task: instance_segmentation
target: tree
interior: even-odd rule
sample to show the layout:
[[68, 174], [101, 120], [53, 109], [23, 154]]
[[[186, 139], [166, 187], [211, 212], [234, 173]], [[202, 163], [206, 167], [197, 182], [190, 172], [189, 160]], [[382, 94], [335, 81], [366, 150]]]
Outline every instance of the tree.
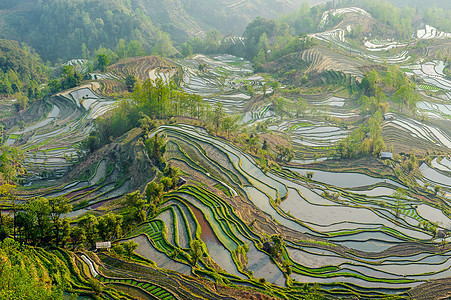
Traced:
[[153, 162], [156, 166], [160, 166], [163, 164], [164, 160], [163, 156], [165, 152], [165, 139], [164, 135], [160, 136], [157, 135], [159, 134], [155, 134], [151, 139], [147, 139], [144, 143], [146, 147], [148, 153]]
[[24, 155], [22, 151], [14, 147], [4, 145], [0, 147], [0, 183], [7, 183], [12, 184], [16, 180], [18, 175], [21, 175], [25, 173], [25, 169], [22, 164], [23, 158], [24, 160]]
[[35, 225], [34, 222], [35, 221], [33, 216], [27, 212], [23, 210], [17, 212], [14, 219], [17, 230], [19, 241], [27, 243], [30, 240], [35, 240], [35, 230], [33, 230]]
[[118, 238], [122, 235], [122, 223], [123, 217], [110, 212], [105, 215], [101, 216], [98, 220], [99, 222], [98, 227], [99, 235], [103, 241], [106, 241]]
[[135, 242], [133, 240], [129, 240], [129, 241], [122, 243], [123, 246], [126, 252], [128, 259], [129, 260], [130, 260], [132, 255], [136, 249], [137, 249], [139, 245]]
[[393, 100], [397, 103], [402, 107], [402, 105], [407, 106], [412, 112], [415, 110], [417, 103], [420, 99], [419, 95], [416, 93], [414, 85], [409, 84], [405, 84], [398, 89], [393, 96]]
[[136, 40], [132, 40], [128, 43], [127, 48], [127, 56], [130, 57], [134, 57], [143, 56], [145, 55], [145, 51], [143, 45], [140, 41]]
[[115, 51], [119, 58], [122, 59], [126, 58], [127, 56], [127, 48], [124, 39], [119, 39], [119, 41], [116, 46]]
[[65, 247], [67, 243], [70, 239], [71, 237], [70, 235], [72, 230], [70, 221], [67, 217], [59, 221], [63, 224], [60, 225], [61, 231], [60, 235], [62, 247]]
[[140, 192], [139, 191], [135, 191], [126, 195], [126, 197], [125, 201], [131, 212], [129, 216], [130, 220], [134, 222], [142, 222], [146, 220], [146, 211], [148, 207], [146, 200], [144, 200]]
[[79, 227], [83, 228], [86, 238], [86, 239], [90, 244], [93, 249], [95, 246], [95, 242], [97, 241], [98, 237], [98, 221], [97, 217], [92, 214], [89, 214], [85, 216], [77, 223]]
[[203, 253], [203, 248], [202, 241], [196, 239], [192, 241], [190, 245], [190, 250], [191, 262], [193, 266], [196, 266], [197, 263], [200, 258], [202, 257]]
[[50, 214], [52, 219], [54, 231], [54, 236], [56, 244], [56, 246], [58, 246], [60, 242], [60, 237], [61, 233], [60, 231], [62, 228], [63, 223], [60, 219], [62, 215], [71, 211], [72, 211], [72, 206], [67, 198], [63, 196], [57, 196], [59, 197], [48, 198], [48, 202], [50, 206]]
[[17, 93], [16, 96], [16, 102], [14, 103], [14, 107], [15, 107], [17, 112], [18, 112], [27, 108], [29, 100], [27, 96], [21, 93]]
[[83, 43], [81, 47], [82, 58], [85, 59], [89, 59], [89, 51], [85, 43]]
[[3, 217], [2, 216], [2, 220], [0, 224], [0, 242], [7, 238], [11, 233], [11, 225], [13, 222], [12, 218], [8, 215], [7, 215]]
[[148, 201], [150, 201], [162, 195], [164, 190], [164, 185], [161, 183], [157, 183], [156, 181], [152, 181], [147, 185], [146, 192], [146, 196]]
[[273, 246], [272, 246], [270, 251], [272, 256], [275, 257], [277, 257], [281, 255], [282, 254], [285, 243], [281, 234], [275, 234], [271, 236], [271, 241], [273, 242]]
[[401, 204], [401, 200], [407, 199], [406, 198], [406, 193], [404, 189], [400, 188], [398, 188], [392, 195], [396, 200], [396, 208], [395, 206], [396, 213], [396, 217], [399, 217], [399, 211]]
[[56, 79], [54, 79], [49, 81], [48, 86], [50, 90], [51, 93], [55, 93], [61, 90], [61, 86], [59, 81]]
[[51, 208], [48, 199], [41, 197], [36, 197], [29, 202], [25, 207], [25, 210], [33, 220], [34, 226], [27, 230], [33, 231], [34, 241], [36, 244], [36, 238], [40, 239], [39, 240], [40, 244], [47, 244], [51, 237], [51, 225], [52, 227], [51, 218]]
[[230, 132], [232, 132], [236, 130], [238, 126], [237, 123], [237, 117], [230, 116], [226, 116], [223, 120], [222, 125], [222, 129], [227, 132], [227, 137], [229, 140], [230, 136]]
[[300, 117], [304, 115], [308, 108], [308, 105], [307, 100], [301, 97], [300, 97], [297, 102], [296, 107], [296, 117]]
[[282, 265], [285, 269], [285, 272], [289, 277], [292, 273], [292, 263], [288, 260], [284, 260], [282, 264]]
[[170, 177], [163, 177], [160, 181], [161, 184], [163, 184], [164, 188], [165, 191], [169, 191], [173, 186], [174, 182], [173, 181]]
[[294, 157], [294, 153], [293, 149], [289, 146], [283, 147], [285, 146], [280, 145], [276, 145], [277, 157], [278, 160], [284, 161], [284, 160], [288, 162], [292, 160]]
[[410, 172], [415, 169], [418, 168], [418, 161], [415, 155], [413, 154], [415, 153], [411, 153], [409, 159], [409, 161], [407, 163], [407, 167], [409, 171]]
[[105, 54], [98, 54], [97, 57], [97, 67], [101, 72], [105, 72], [106, 71], [106, 67], [109, 65], [110, 61], [107, 55]]
[[74, 66], [67, 65], [63, 67], [63, 72], [62, 77], [60, 81], [60, 88], [63, 89], [69, 89], [74, 87], [80, 84], [80, 83], [83, 79], [83, 77]]
[[225, 111], [222, 102], [216, 102], [214, 107], [213, 110], [212, 121], [216, 128], [216, 130], [219, 129], [219, 128], [224, 117]]
[[181, 52], [184, 57], [187, 57], [192, 55], [193, 53], [193, 48], [191, 44], [186, 42], [181, 45]]
[[284, 117], [289, 116], [289, 104], [290, 104], [288, 99], [282, 97], [278, 97], [273, 100], [273, 105], [275, 106], [274, 111], [278, 117], [279, 116], [283, 121]]
[[266, 43], [264, 42], [265, 38], [261, 39], [264, 33], [267, 39], [272, 37], [276, 34], [277, 30], [277, 23], [273, 20], [267, 20], [261, 17], [257, 17], [256, 19], [247, 25], [246, 29], [243, 35], [246, 39], [246, 57], [250, 59], [254, 58], [257, 54], [259, 50], [259, 46], [262, 46]]
[[134, 75], [130, 74], [125, 77], [125, 83], [126, 87], [129, 92], [132, 92], [135, 87], [137, 80], [137, 79]]
[[78, 245], [83, 244], [86, 240], [86, 233], [83, 227], [76, 226], [70, 229], [70, 237], [74, 246], [74, 250]]
[[88, 279], [88, 283], [92, 290], [98, 295], [102, 292], [103, 288], [102, 284], [96, 279], [92, 277]]

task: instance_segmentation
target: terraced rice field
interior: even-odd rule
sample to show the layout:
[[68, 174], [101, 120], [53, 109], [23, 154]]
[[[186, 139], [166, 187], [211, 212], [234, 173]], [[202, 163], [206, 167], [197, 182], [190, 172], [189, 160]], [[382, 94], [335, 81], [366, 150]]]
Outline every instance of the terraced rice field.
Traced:
[[349, 30], [345, 29], [338, 28], [330, 31], [319, 33], [311, 34], [311, 36], [321, 41], [327, 43], [331, 43], [335, 47], [341, 51], [350, 55], [360, 57], [377, 63], [400, 64], [406, 62], [410, 57], [407, 50], [401, 51], [395, 54], [390, 54], [390, 55], [379, 53], [375, 51], [366, 50], [359, 50], [354, 46], [347, 42], [345, 37]]
[[161, 58], [154, 56], [146, 56], [148, 57], [130, 58], [122, 62], [117, 63], [109, 67], [105, 73], [92, 73], [92, 79], [98, 80], [100, 85], [97, 90], [100, 95], [107, 95], [111, 93], [117, 93], [122, 92], [125, 88], [125, 79], [127, 75], [132, 75], [143, 82], [149, 79], [153, 80], [160, 79], [168, 83], [179, 71], [175, 64]]
[[294, 145], [298, 145], [315, 148], [333, 148], [336, 142], [341, 139], [347, 137], [350, 132], [349, 130], [345, 130], [338, 127], [329, 125], [324, 122], [313, 122], [302, 119], [293, 119], [295, 120], [284, 121], [278, 125], [272, 125], [268, 128], [275, 131], [284, 132], [289, 134]]
[[252, 85], [256, 90], [261, 89], [263, 82], [263, 78], [252, 75], [253, 70], [249, 62], [243, 59], [229, 55], [220, 55], [212, 57], [208, 57], [203, 55], [196, 55], [181, 62], [184, 72], [184, 76], [182, 86], [186, 92], [197, 94], [202, 96], [211, 106], [220, 101], [229, 112], [240, 112], [245, 109], [251, 96], [244, 92], [244, 85]]
[[[310, 34], [310, 36], [315, 38], [320, 41], [333, 45], [337, 49], [352, 56], [358, 57], [378, 63], [396, 64], [400, 64], [407, 61], [410, 57], [407, 50], [400, 49], [396, 52], [398, 53], [390, 54], [385, 53], [386, 50], [401, 48], [405, 48], [407, 45], [398, 44], [394, 42], [390, 42], [382, 44], [377, 44], [374, 42], [366, 41], [364, 48], [359, 49], [349, 43], [346, 39], [346, 34], [352, 31], [352, 26], [346, 22], [342, 22], [333, 29], [318, 33]], [[360, 23], [359, 19], [364, 18], [371, 20], [372, 18], [370, 14], [362, 9], [355, 7], [349, 7], [351, 8], [335, 9], [323, 13], [322, 19], [320, 24], [320, 28], [325, 26], [327, 23], [330, 15], [337, 16], [341, 16], [345, 15], [349, 18], [353, 18], [356, 22]]]
[[443, 126], [439, 127], [434, 125], [425, 124], [415, 120], [396, 116], [394, 120], [386, 121], [383, 125], [383, 130], [386, 134], [389, 140], [395, 137], [404, 140], [409, 138], [410, 142], [418, 141], [418, 145], [424, 144], [425, 145], [431, 144], [440, 147], [445, 147], [451, 150], [451, 132], [449, 132], [449, 128]]
[[[48, 101], [51, 106], [50, 113], [42, 120], [17, 131], [13, 130], [5, 144], [12, 145], [18, 145], [25, 153], [25, 160], [24, 165], [27, 169], [26, 185], [32, 185], [36, 188], [50, 179], [57, 179], [65, 175], [74, 165], [78, 160], [79, 143], [87, 137], [92, 128], [93, 120], [105, 113], [115, 104], [113, 100], [101, 98], [93, 91], [99, 86], [96, 82], [57, 95]], [[76, 209], [69, 217], [74, 217], [109, 200], [115, 199], [129, 192], [129, 180], [119, 179], [119, 171], [105, 159], [100, 161], [95, 165], [86, 179], [79, 181], [75, 181], [48, 189], [30, 191], [30, 196], [65, 196], [69, 199]]]
[[422, 39], [426, 40], [431, 39], [442, 39], [451, 38], [451, 33], [448, 33], [440, 31], [433, 27], [429, 25], [425, 25], [423, 30], [421, 29], [417, 30], [417, 34], [416, 34], [418, 39]]
[[386, 51], [400, 47], [406, 47], [407, 45], [408, 44], [397, 43], [399, 42], [393, 41], [378, 41], [376, 40], [368, 41], [369, 40], [365, 41], [364, 45], [368, 51]]
[[[255, 285], [258, 277], [280, 287], [286, 287], [288, 278], [294, 288], [288, 292], [293, 298], [300, 297], [301, 282], [317, 282], [326, 290], [346, 296], [358, 294], [364, 298], [378, 297], [382, 293], [400, 294], [427, 281], [451, 276], [450, 252], [436, 251], [434, 233], [425, 229], [422, 224], [429, 222], [439, 228], [451, 227], [451, 219], [439, 209], [414, 198], [397, 199], [392, 195], [396, 189], [404, 186], [392, 178], [379, 178], [357, 173], [336, 173], [304, 168], [285, 168], [273, 173], [264, 173], [253, 158], [233, 145], [209, 135], [202, 129], [187, 125], [163, 125], [149, 135], [165, 133], [167, 142], [166, 160], [184, 171], [196, 185], [186, 185], [166, 195], [156, 216], [141, 224], [123, 239], [138, 242], [137, 254], [156, 263], [158, 267], [189, 275], [195, 270], [209, 279], [213, 269], [232, 282], [244, 285]], [[92, 128], [92, 121], [109, 110], [115, 101], [97, 96], [101, 85], [94, 83], [61, 94], [50, 101], [51, 111], [43, 120], [19, 130], [12, 130], [6, 143], [20, 145], [26, 152], [26, 165], [32, 173], [32, 181], [44, 178], [52, 171], [55, 177], [63, 174], [73, 165], [78, 143], [88, 135]], [[185, 91], [201, 95], [212, 105], [220, 101], [230, 113], [247, 111], [250, 95], [244, 94], [244, 86], [250, 83], [259, 94], [264, 79], [253, 75], [249, 62], [229, 55], [210, 57], [198, 55], [181, 62], [185, 73], [182, 84]], [[126, 194], [130, 189], [130, 180], [121, 178], [118, 170], [105, 158], [98, 163], [86, 179], [46, 190], [45, 196], [65, 195], [76, 208], [73, 217]], [[350, 130], [325, 122], [296, 118], [273, 125], [268, 129], [288, 134], [296, 148], [308, 148], [312, 151], [332, 151], [337, 141], [348, 136]], [[394, 119], [384, 122], [383, 129], [389, 139], [408, 138], [411, 143], [451, 149], [451, 134], [448, 129], [396, 115]], [[106, 284], [130, 286], [151, 297], [162, 299], [177, 299], [173, 292], [159, 284], [136, 279], [104, 276], [97, 272], [89, 258], [83, 257], [92, 275]], [[444, 193], [451, 194], [451, 158], [442, 157], [420, 167], [423, 176], [418, 184], [440, 185]], [[425, 78], [424, 90], [435, 87], [449, 91], [451, 86], [443, 78], [442, 65], [438, 62], [409, 67], [409, 71]], [[347, 120], [356, 116], [356, 112], [347, 108], [348, 99], [334, 97], [313, 102], [321, 113]], [[260, 225], [270, 232], [281, 233], [286, 237], [279, 259], [275, 259], [262, 248], [267, 238], [260, 234]], [[252, 106], [243, 119], [245, 123], [274, 117], [269, 104]], [[451, 114], [448, 104], [422, 102], [418, 107], [444, 118]], [[190, 243], [196, 239], [202, 240], [206, 254], [193, 266], [190, 257]], [[315, 36], [347, 48], [344, 31], [336, 30]], [[145, 70], [150, 78], [159, 76], [168, 81], [172, 73], [158, 73], [157, 69]], [[105, 75], [112, 80], [119, 80], [119, 75], [127, 72], [123, 70]], [[287, 275], [281, 261], [291, 262], [292, 274]], [[306, 180], [307, 173], [313, 172], [313, 179]], [[338, 111], [329, 113], [328, 106]], [[240, 208], [236, 203], [246, 204]]]
[[[293, 264], [291, 278], [301, 282], [318, 282], [325, 285], [333, 283], [339, 286], [344, 282], [355, 285], [391, 293], [401, 293], [432, 278], [443, 278], [449, 276], [451, 262], [447, 254], [418, 250], [410, 254], [401, 255], [391, 251], [392, 247], [399, 249], [407, 247], [416, 241], [428, 242], [433, 240], [433, 234], [421, 228], [420, 223], [426, 219], [443, 228], [451, 223], [447, 215], [434, 213], [436, 209], [412, 198], [399, 202], [390, 194], [402, 185], [390, 179], [377, 178], [355, 173], [330, 173], [313, 170], [314, 188], [297, 177], [309, 170], [301, 169], [286, 169], [278, 174], [264, 174], [257, 166], [253, 159], [233, 146], [209, 136], [193, 126], [161, 126], [157, 132], [166, 134], [170, 144], [167, 155], [168, 160], [194, 176], [202, 179], [207, 186], [224, 186], [228, 196], [242, 197], [253, 207], [286, 231], [297, 233], [298, 237], [308, 236], [318, 238], [324, 242], [303, 244], [294, 240], [288, 240], [282, 256]], [[250, 229], [248, 221], [241, 219], [227, 201], [201, 187], [186, 186], [167, 196], [161, 214], [154, 219], [164, 223], [164, 227], [173, 229], [162, 230], [165, 246], [159, 249], [168, 255], [173, 248], [179, 247], [186, 253], [188, 242], [196, 236], [204, 241], [210, 258], [218, 264], [224, 272], [242, 279], [247, 279], [251, 270], [256, 277], [265, 277], [267, 281], [284, 286], [285, 278], [282, 267], [270, 260], [269, 255], [260, 249], [261, 238]], [[242, 265], [232, 254], [237, 247], [246, 243], [249, 248], [247, 265]], [[440, 166], [448, 169], [449, 160], [441, 159]], [[273, 202], [279, 197], [284, 199], [279, 207]], [[370, 192], [353, 192], [356, 188]], [[151, 239], [158, 249], [158, 240]], [[316, 128], [313, 126], [299, 126], [299, 128]], [[183, 264], [183, 256], [176, 260]], [[349, 251], [342, 251], [340, 247], [346, 247]]]
[[418, 106], [419, 109], [427, 112], [431, 116], [437, 118], [447, 118], [449, 101], [451, 101], [451, 81], [447, 79], [443, 73], [443, 70], [445, 65], [443, 61], [435, 60], [421, 64], [409, 65], [409, 73], [414, 74], [423, 80], [426, 84], [418, 85], [420, 89], [428, 91], [440, 91], [437, 95], [437, 99], [436, 103], [428, 103], [420, 102]]

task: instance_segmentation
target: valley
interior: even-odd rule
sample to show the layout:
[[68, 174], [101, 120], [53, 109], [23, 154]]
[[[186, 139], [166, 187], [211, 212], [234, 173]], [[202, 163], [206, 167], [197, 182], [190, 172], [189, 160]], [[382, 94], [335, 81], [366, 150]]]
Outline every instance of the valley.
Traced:
[[[67, 288], [60, 291], [100, 299], [425, 299], [450, 297], [451, 244], [451, 81], [449, 75], [450, 34], [426, 25], [410, 38], [400, 39], [371, 35], [372, 28], [384, 28], [379, 19], [362, 8], [352, 6], [322, 11], [317, 32], [287, 38], [286, 44], [271, 36], [254, 57], [246, 58], [227, 52], [190, 54], [183, 57], [143, 56], [123, 59], [90, 73], [78, 86], [51, 93], [16, 114], [3, 114], [2, 153], [22, 152], [24, 173], [16, 171], [14, 183], [3, 175], [0, 207], [8, 227], [0, 258], [19, 252], [19, 242], [28, 244], [29, 258], [18, 256], [18, 261], [32, 260], [42, 278]], [[201, 31], [181, 10], [170, 14], [173, 26], [194, 36]], [[40, 209], [41, 202], [61, 201], [65, 208]], [[111, 251], [96, 250], [95, 242], [112, 241]], [[230, 10], [239, 10], [248, 1], [225, 2]], [[36, 216], [36, 233], [30, 230], [25, 216]], [[86, 59], [72, 63], [85, 70], [90, 62]], [[170, 11], [180, 5], [170, 0], [163, 9]], [[354, 39], [357, 23], [365, 37]], [[15, 100], [3, 99], [6, 112]], [[252, 38], [239, 40], [247, 48]]]

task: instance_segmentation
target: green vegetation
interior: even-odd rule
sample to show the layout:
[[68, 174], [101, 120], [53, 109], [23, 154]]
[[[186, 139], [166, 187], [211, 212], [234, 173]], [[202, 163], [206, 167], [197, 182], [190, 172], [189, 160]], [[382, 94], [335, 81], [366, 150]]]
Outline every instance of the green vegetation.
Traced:
[[[61, 78], [59, 79], [54, 79], [49, 82], [48, 86], [51, 93], [55, 93], [60, 91], [62, 90], [66, 90], [75, 87], [81, 83], [83, 79], [83, 75], [73, 66], [67, 65], [62, 67], [62, 71]], [[85, 74], [88, 75], [90, 74]]]
[[62, 297], [62, 292], [63, 282], [55, 283], [50, 280], [49, 275], [55, 278], [58, 274], [49, 274], [47, 269], [45, 273], [36, 262], [36, 250], [22, 246], [10, 238], [0, 242], [0, 258], [2, 266], [0, 270], [0, 299], [57, 299]]
[[166, 34], [157, 28], [143, 11], [137, 10], [131, 2], [117, 0], [106, 2], [102, 2], [87, 0], [72, 1], [66, 0], [58, 0], [51, 3], [35, 2], [30, 6], [34, 13], [14, 14], [10, 15], [11, 19], [5, 17], [6, 24], [1, 36], [8, 38], [16, 37], [34, 47], [43, 58], [54, 62], [60, 59], [68, 59], [88, 54], [101, 47], [114, 49], [120, 38], [127, 41], [136, 40], [142, 43], [149, 53], [157, 44], [165, 52], [169, 54], [174, 53], [174, 49]]
[[261, 71], [264, 64], [268, 62], [274, 61], [286, 55], [299, 52], [310, 48], [315, 44], [314, 40], [306, 36], [305, 32], [297, 34], [293, 34], [288, 28], [287, 24], [278, 21], [265, 19], [261, 17], [258, 17], [247, 25], [246, 29], [243, 34], [244, 42], [236, 43], [231, 45], [222, 41], [223, 36], [219, 32], [215, 31], [207, 33], [207, 37], [203, 39], [196, 38], [182, 45], [182, 54], [187, 56], [193, 53], [229, 53], [238, 56], [244, 57], [251, 60], [257, 71]]
[[364, 155], [372, 154], [377, 157], [384, 148], [387, 148], [381, 135], [381, 129], [380, 125], [384, 119], [378, 110], [374, 115], [370, 117], [358, 127], [346, 138], [337, 143], [337, 152], [340, 157], [345, 158], [355, 158]]
[[[323, 4], [319, 4], [312, 7], [310, 7], [310, 3], [306, 2], [302, 2], [300, 6], [299, 10], [293, 12], [281, 18], [281, 21], [289, 26], [291, 31], [294, 31], [295, 34], [300, 35], [304, 33], [308, 33], [319, 32], [329, 28], [332, 28], [340, 22], [342, 18], [339, 16], [330, 16], [330, 20], [325, 25], [321, 23], [321, 18], [324, 12], [333, 8], [333, 2], [328, 2]], [[320, 28], [320, 23], [322, 26]]]
[[41, 100], [45, 94], [40, 86], [43, 83], [48, 79], [49, 72], [48, 68], [44, 65], [39, 56], [33, 50], [26, 46], [22, 45], [15, 41], [0, 40], [0, 96], [9, 96], [13, 95], [17, 98], [16, 107], [18, 111], [27, 107], [30, 100]]
[[[61, 68], [61, 78], [52, 80], [42, 93], [65, 91], [89, 79], [84, 87], [49, 97], [5, 123], [2, 140], [19, 147], [1, 146], [0, 156], [0, 297], [59, 299], [63, 291], [103, 299], [126, 299], [133, 297], [176, 299], [257, 299], [409, 298], [420, 278], [430, 284], [447, 272], [446, 226], [451, 210], [445, 196], [451, 192], [447, 182], [450, 174], [447, 119], [430, 121], [417, 115], [419, 107], [445, 108], [446, 87], [433, 93], [417, 90], [417, 84], [429, 90], [428, 72], [441, 69], [441, 62], [411, 63], [421, 55], [417, 44], [372, 54], [359, 45], [369, 26], [363, 22], [342, 37], [344, 31], [323, 32], [352, 21], [344, 12], [322, 20], [323, 12], [347, 1], [310, 7], [306, 5], [277, 21], [258, 17], [246, 27], [243, 38], [225, 36], [217, 30], [199, 34], [180, 46], [183, 56], [198, 52], [212, 53], [216, 56], [196, 55], [180, 60], [138, 56], [150, 53], [177, 55], [164, 31], [179, 31], [178, 42], [186, 41], [184, 34], [200, 29], [186, 19], [198, 2], [209, 8], [212, 4], [196, 0], [187, 3], [152, 1], [161, 4], [151, 17], [170, 13], [174, 26], [154, 26], [147, 15], [151, 2], [113, 0], [106, 4], [79, 0], [67, 6], [76, 10], [71, 13], [59, 12], [68, 0], [55, 0], [52, 4], [40, 2], [30, 4], [42, 9], [26, 23], [36, 22], [37, 14], [42, 20], [41, 31], [50, 22], [66, 30], [68, 46], [80, 41], [83, 60], [73, 60]], [[363, 4], [376, 18], [373, 32], [382, 45], [384, 35], [405, 39], [413, 19], [411, 8], [397, 9], [389, 3], [368, 1]], [[11, 2], [0, 4], [1, 22], [22, 10]], [[427, 43], [428, 58], [436, 54], [442, 40]], [[112, 251], [93, 250], [99, 241], [112, 241]], [[392, 160], [377, 158], [388, 145], [394, 155]], [[236, 2], [225, 10], [246, 10], [246, 2]], [[75, 58], [75, 50], [62, 46], [63, 55]], [[18, 28], [10, 22], [4, 22], [7, 35]], [[57, 116], [40, 117], [52, 107]], [[247, 57], [250, 61], [220, 53], [234, 53]], [[85, 109], [73, 102], [84, 91], [81, 101]], [[47, 19], [55, 13], [61, 13], [60, 20]], [[302, 284], [304, 280], [325, 282], [321, 284]], [[269, 73], [252, 74], [252, 67]], [[114, 95], [116, 102], [97, 95]], [[58, 170], [52, 181], [45, 176]], [[305, 33], [324, 31], [313, 37]], [[19, 30], [34, 33], [34, 27]], [[406, 62], [401, 69], [396, 60]], [[24, 166], [33, 168], [27, 175]], [[409, 78], [404, 72], [417, 74]], [[12, 186], [24, 182], [27, 186]]]
[[435, 27], [439, 30], [446, 32], [451, 32], [451, 10], [450, 8], [446, 9], [444, 9], [438, 6], [433, 6], [435, 7], [427, 7], [427, 8], [424, 14], [424, 20], [426, 23], [431, 25]]
[[19, 148], [3, 145], [0, 148], [0, 184], [8, 183], [10, 184], [16, 181], [18, 176], [23, 175], [26, 171], [22, 164], [23, 164], [24, 154]]

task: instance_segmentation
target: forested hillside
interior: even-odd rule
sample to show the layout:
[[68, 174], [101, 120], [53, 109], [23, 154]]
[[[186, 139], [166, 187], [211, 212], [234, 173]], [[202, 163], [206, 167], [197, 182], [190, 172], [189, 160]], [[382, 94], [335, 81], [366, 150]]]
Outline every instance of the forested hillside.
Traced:
[[248, 23], [258, 16], [273, 18], [299, 6], [302, 1], [296, 0], [283, 0], [274, 5], [273, 1], [241, 1], [219, 0], [212, 1], [198, 0], [174, 0], [170, 1], [152, 0], [129, 1], [125, 0], [96, 1], [90, 0], [63, 0], [37, 1], [37, 0], [2, 1], [0, 5], [0, 22], [1, 26], [0, 37], [25, 42], [35, 48], [43, 59], [54, 62], [58, 59], [67, 59], [85, 56], [101, 47], [114, 49], [121, 38], [127, 43], [133, 40], [140, 42], [146, 53], [172, 55], [176, 53], [173, 42], [181, 43], [195, 36], [202, 36], [209, 30], [216, 29], [225, 34], [241, 35]]
[[0, 40], [0, 96], [7, 96], [15, 94], [19, 100], [17, 104], [24, 107], [29, 98], [41, 98], [42, 94], [39, 85], [45, 81], [48, 77], [48, 72], [46, 67], [42, 62], [39, 56], [33, 50], [28, 47], [19, 45], [17, 41]]
[[276, 0], [278, 1], [268, 0], [255, 1], [247, 0], [242, 1], [232, 0], [184, 0], [184, 5], [187, 12], [197, 20], [200, 24], [204, 24], [210, 27], [215, 28], [226, 34], [241, 35], [248, 23], [252, 21], [255, 17], [259, 16], [267, 18], [274, 18], [282, 13], [286, 13], [298, 7], [302, 1], [296, 0]]
[[164, 53], [171, 54], [175, 52], [168, 36], [156, 27], [145, 13], [137, 7], [136, 2], [120, 0], [101, 1], [81, 0], [53, 0], [44, 2], [40, 1], [36, 2], [26, 10], [21, 7], [21, 1], [10, 10], [3, 14], [4, 25], [1, 32], [2, 38], [14, 39], [25, 42], [34, 47], [45, 60], [55, 61], [59, 59], [67, 59], [81, 56], [100, 47], [114, 48], [121, 37], [127, 41], [136, 40], [142, 43], [147, 51], [151, 51], [154, 46], [164, 47]]
[[412, 0], [410, 1], [401, 1], [397, 0], [387, 1], [361, 0], [344, 0], [339, 3], [340, 7], [358, 6], [368, 11], [374, 17], [383, 23], [388, 27], [392, 28], [398, 36], [404, 39], [411, 37], [413, 31], [415, 26], [419, 26], [422, 22], [435, 27], [440, 30], [448, 32], [451, 31], [451, 23], [450, 19], [451, 13], [451, 2], [438, 0], [429, 2]]
[[434, 7], [439, 7], [445, 9], [451, 9], [451, 2], [447, 0], [433, 0], [429, 1], [417, 0], [391, 0], [395, 5], [400, 6], [405, 6], [407, 5], [411, 7], [417, 7], [420, 9], [424, 9]]

